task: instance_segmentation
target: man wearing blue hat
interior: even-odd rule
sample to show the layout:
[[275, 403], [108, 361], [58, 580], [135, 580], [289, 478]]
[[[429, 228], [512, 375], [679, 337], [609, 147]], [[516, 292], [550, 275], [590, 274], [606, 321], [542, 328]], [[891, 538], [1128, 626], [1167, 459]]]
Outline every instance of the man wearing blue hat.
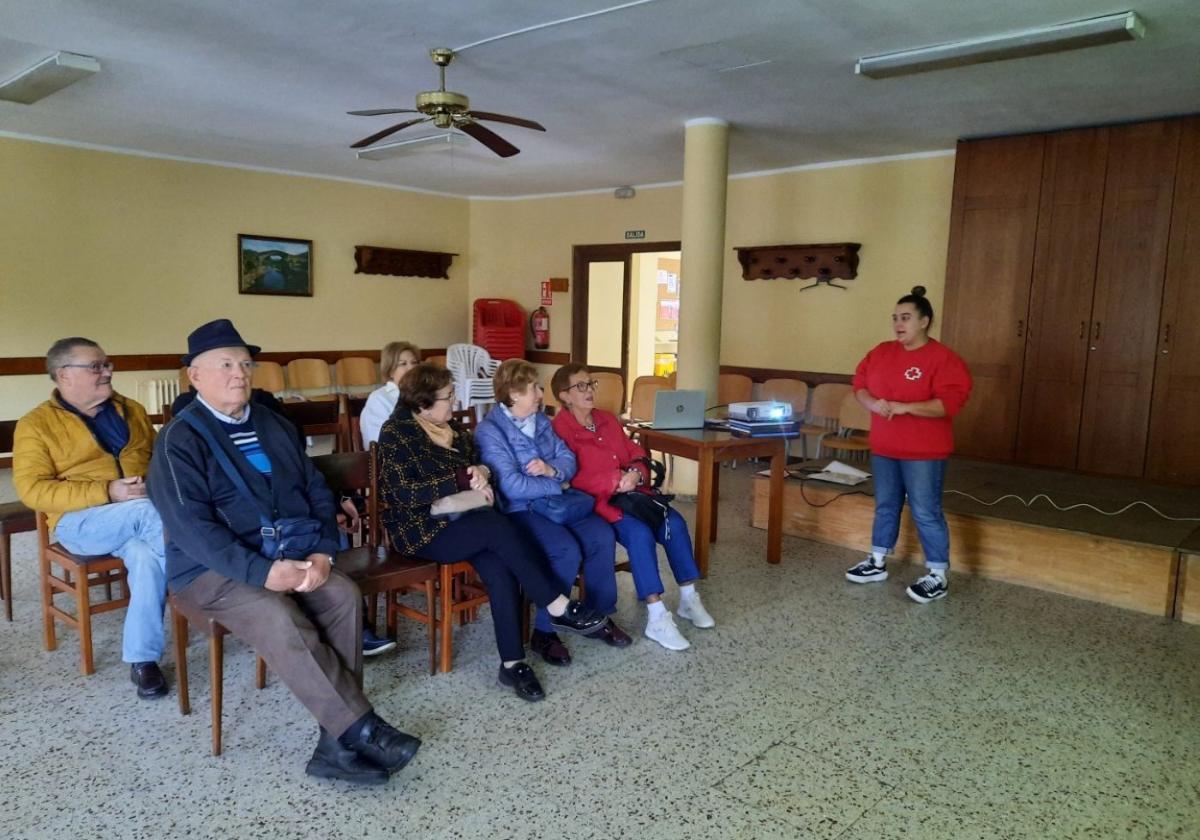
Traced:
[[335, 499], [285, 419], [250, 403], [253, 358], [261, 348], [246, 343], [228, 319], [221, 319], [199, 326], [188, 338], [188, 352], [182, 360], [197, 397], [159, 434], [150, 467], [149, 492], [167, 533], [166, 558], [168, 585], [177, 599], [213, 618], [252, 647], [320, 723], [319, 743], [305, 770], [311, 775], [367, 784], [383, 783], [415, 755], [421, 741], [396, 730], [377, 715], [360, 689], [362, 600], [356, 585], [332, 565], [339, 546]]

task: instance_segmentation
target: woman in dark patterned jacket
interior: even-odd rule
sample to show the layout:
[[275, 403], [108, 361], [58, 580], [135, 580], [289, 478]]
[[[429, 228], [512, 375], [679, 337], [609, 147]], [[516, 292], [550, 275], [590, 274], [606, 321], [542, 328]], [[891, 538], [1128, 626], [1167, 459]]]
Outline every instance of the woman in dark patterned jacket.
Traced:
[[[521, 629], [521, 590], [538, 606], [546, 608], [556, 629], [587, 635], [603, 630], [606, 617], [569, 598], [548, 569], [538, 549], [521, 536], [513, 524], [489, 505], [495, 500], [488, 469], [479, 462], [471, 433], [451, 421], [453, 394], [451, 374], [445, 369], [423, 363], [409, 371], [399, 385], [399, 404], [390, 419], [383, 425], [379, 440], [379, 492], [386, 506], [381, 518], [395, 549], [440, 563], [470, 562], [487, 588], [501, 661], [498, 681], [529, 701], [541, 700], [545, 695], [535, 673], [526, 661]], [[465, 490], [478, 490], [489, 504], [450, 519], [432, 514], [431, 504]]]

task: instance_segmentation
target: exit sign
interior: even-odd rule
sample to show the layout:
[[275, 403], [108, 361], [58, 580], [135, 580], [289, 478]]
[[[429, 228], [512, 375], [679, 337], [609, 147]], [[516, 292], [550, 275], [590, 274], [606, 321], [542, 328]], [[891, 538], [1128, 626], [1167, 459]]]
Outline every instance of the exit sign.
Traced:
[[624, 235], [626, 240], [645, 240], [646, 233], [644, 229], [640, 230], [626, 230]]

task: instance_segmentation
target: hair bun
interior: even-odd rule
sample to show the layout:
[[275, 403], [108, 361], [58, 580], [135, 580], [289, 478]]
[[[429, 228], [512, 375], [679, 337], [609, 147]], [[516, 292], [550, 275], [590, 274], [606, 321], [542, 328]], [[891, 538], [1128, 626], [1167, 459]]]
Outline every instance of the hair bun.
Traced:
[[911, 294], [915, 296], [925, 296], [926, 291], [925, 287], [919, 285], [912, 287]]

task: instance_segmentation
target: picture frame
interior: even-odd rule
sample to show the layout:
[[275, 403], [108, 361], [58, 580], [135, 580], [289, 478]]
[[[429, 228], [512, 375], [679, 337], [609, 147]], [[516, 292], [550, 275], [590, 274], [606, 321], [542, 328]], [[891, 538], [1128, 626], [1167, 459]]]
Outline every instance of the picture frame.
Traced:
[[238, 291], [242, 294], [312, 297], [313, 293], [313, 240], [249, 234], [238, 234]]

